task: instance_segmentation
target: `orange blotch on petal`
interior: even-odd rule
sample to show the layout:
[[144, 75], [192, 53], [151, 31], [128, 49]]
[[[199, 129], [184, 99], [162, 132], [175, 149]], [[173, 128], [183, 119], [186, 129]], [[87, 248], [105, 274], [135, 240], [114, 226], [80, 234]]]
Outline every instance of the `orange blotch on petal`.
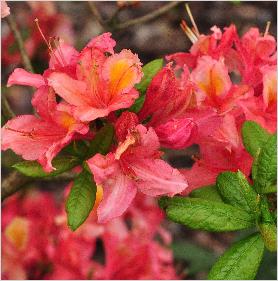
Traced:
[[206, 96], [214, 97], [217, 96], [222, 96], [228, 93], [231, 86], [231, 82], [230, 78], [228, 74], [228, 70], [222, 61], [217, 61], [209, 57], [205, 56], [200, 58], [198, 62], [198, 66], [196, 68], [192, 73], [192, 79], [193, 81], [199, 89], [201, 93], [202, 93]]
[[26, 247], [28, 239], [28, 230], [29, 232], [28, 225], [28, 220], [25, 219], [20, 217], [15, 217], [9, 224], [6, 228], [5, 231], [5, 235], [7, 239], [16, 249], [20, 250], [24, 250]]
[[103, 75], [104, 79], [108, 81], [110, 94], [113, 96], [122, 93], [127, 93], [134, 85], [140, 81], [143, 74], [141, 68], [141, 63], [137, 55], [133, 54], [130, 50], [122, 50], [119, 54], [115, 54], [108, 58], [104, 66]]

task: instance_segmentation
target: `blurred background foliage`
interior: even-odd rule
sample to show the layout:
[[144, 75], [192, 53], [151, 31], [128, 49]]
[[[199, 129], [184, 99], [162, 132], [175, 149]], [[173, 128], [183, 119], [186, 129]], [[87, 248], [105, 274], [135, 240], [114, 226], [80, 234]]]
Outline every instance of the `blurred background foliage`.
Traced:
[[[88, 2], [78, 1], [56, 1], [55, 5], [58, 12], [68, 16], [73, 26], [75, 45], [79, 50], [93, 37], [105, 31], [112, 31], [113, 37], [117, 42], [116, 51], [125, 48], [137, 53], [142, 62], [146, 63], [154, 59], [176, 52], [188, 51], [191, 43], [179, 26], [181, 20], [185, 19], [189, 22], [184, 6], [185, 2], [181, 2], [163, 15], [145, 23], [137, 24], [124, 29], [114, 28], [120, 23], [124, 23], [132, 19], [143, 16], [160, 8], [169, 2], [149, 1], [124, 2], [102, 1], [93, 3], [105, 24], [99, 23]], [[230, 233], [208, 233], [200, 231], [193, 231], [173, 223], [164, 222], [173, 234], [173, 250], [177, 272], [186, 279], [205, 279], [208, 271], [219, 255], [221, 255], [232, 242], [247, 235], [246, 231]], [[189, 3], [196, 22], [201, 33], [207, 34], [214, 24], [221, 28], [233, 23], [237, 26], [240, 36], [251, 27], [256, 25], [262, 33], [266, 26], [267, 21], [271, 21], [270, 33], [276, 37], [277, 9], [276, 1], [256, 1], [252, 2], [236, 1], [217, 1], [203, 2], [195, 1]], [[31, 89], [17, 86], [10, 89], [5, 88], [8, 76], [16, 65], [6, 65], [2, 64], [2, 90], [6, 95], [12, 107], [16, 114], [31, 113]], [[256, 279], [277, 280], [277, 260], [276, 253], [266, 252], [263, 262]], [[196, 146], [183, 151], [166, 151], [166, 159], [173, 165], [177, 167], [189, 167], [194, 163], [190, 156], [197, 151]], [[30, 18], [30, 7], [25, 1], [17, 2], [8, 1], [11, 11], [16, 16], [19, 26]], [[11, 164], [17, 162], [19, 158], [10, 151], [2, 155], [2, 176], [8, 171]], [[65, 185], [51, 182], [37, 183], [42, 189], [52, 190], [59, 199]], [[48, 61], [44, 56], [34, 56], [32, 62], [35, 71], [41, 73], [46, 68]], [[8, 27], [4, 21], [1, 28], [2, 39], [9, 31]], [[39, 16], [39, 20], [44, 19], [43, 11]], [[40, 52], [48, 52], [43, 46]], [[50, 30], [44, 30], [46, 37]], [[109, 25], [105, 23], [113, 18]], [[56, 34], [61, 38], [64, 34]], [[34, 23], [30, 28], [36, 28]], [[6, 122], [2, 119], [2, 124]], [[24, 34], [28, 36], [24, 30]], [[2, 49], [2, 53], [6, 51]]]

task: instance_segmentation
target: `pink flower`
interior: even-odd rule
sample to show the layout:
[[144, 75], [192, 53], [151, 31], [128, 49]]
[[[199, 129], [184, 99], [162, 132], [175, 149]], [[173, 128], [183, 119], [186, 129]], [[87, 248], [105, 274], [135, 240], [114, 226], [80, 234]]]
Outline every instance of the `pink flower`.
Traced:
[[9, 15], [10, 13], [10, 9], [7, 4], [6, 1], [3, 1], [1, 0], [1, 18], [3, 18]]
[[[159, 158], [160, 154], [159, 150], [159, 142], [157, 136], [152, 128], [147, 129], [142, 125], [138, 125], [134, 127], [127, 127], [127, 134], [125, 138], [119, 145], [115, 152], [110, 153], [105, 156], [98, 154], [91, 158], [87, 162], [94, 176], [96, 183], [102, 186], [104, 191], [103, 198], [97, 210], [98, 218], [98, 222], [105, 222], [122, 215], [131, 203], [135, 196], [138, 189], [149, 196], [167, 195], [172, 196], [182, 191], [187, 187], [187, 183], [183, 176], [175, 169], [171, 167], [165, 162]], [[120, 126], [121, 121], [125, 122], [127, 115], [121, 115], [115, 127]], [[132, 115], [132, 113], [125, 113], [128, 115]]]
[[[22, 115], [8, 121], [2, 129], [2, 150], [12, 149], [16, 153], [22, 156], [26, 160], [37, 160], [43, 167], [45, 171], [49, 172], [53, 170], [54, 168], [51, 163], [52, 159], [57, 155], [59, 151], [69, 143], [77, 133], [84, 135], [88, 132], [88, 125], [80, 123], [67, 113], [62, 111], [58, 110], [54, 94], [51, 88], [42, 85], [37, 91], [32, 101], [33, 106], [36, 108], [39, 117], [32, 115]], [[34, 80], [34, 84], [38, 84], [38, 82]]]
[[[110, 38], [111, 33], [106, 33], [90, 41], [88, 45], [81, 51], [76, 68], [76, 76], [72, 77], [65, 73], [61, 72], [55, 72], [51, 74], [48, 79], [48, 84], [53, 87], [54, 91], [68, 103], [64, 104], [64, 108], [74, 116], [82, 121], [92, 121], [97, 118], [106, 116], [112, 111], [122, 108], [127, 108], [132, 105], [134, 101], [138, 96], [138, 92], [133, 88], [135, 84], [139, 82], [142, 76], [141, 64], [137, 56], [133, 54], [130, 50], [123, 50], [118, 54], [113, 54], [113, 48], [116, 42]], [[111, 53], [109, 57], [105, 56], [107, 52]]]

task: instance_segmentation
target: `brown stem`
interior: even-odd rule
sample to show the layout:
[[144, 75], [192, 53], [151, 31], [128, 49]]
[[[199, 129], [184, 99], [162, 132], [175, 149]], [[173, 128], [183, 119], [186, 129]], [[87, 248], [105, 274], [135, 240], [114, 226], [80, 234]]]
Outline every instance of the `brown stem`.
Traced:
[[156, 18], [167, 12], [171, 9], [183, 2], [175, 1], [173, 1], [150, 13], [141, 17], [136, 18], [117, 25], [116, 25], [114, 29], [124, 29], [134, 25], [141, 24]]
[[1, 96], [1, 109], [4, 119], [5, 117], [5, 121], [6, 121], [13, 118], [14, 116], [15, 118], [15, 113], [13, 112], [11, 108], [4, 92], [5, 91], [2, 91]]
[[73, 180], [76, 174], [71, 172], [66, 172], [62, 174], [55, 177], [41, 178], [33, 178], [25, 176], [22, 174], [16, 171], [12, 171], [8, 176], [4, 178], [2, 182], [1, 191], [1, 201], [3, 201], [8, 197], [15, 193], [26, 186], [28, 184], [32, 182], [47, 181], [68, 181]]
[[30, 60], [28, 56], [25, 48], [23, 39], [21, 34], [18, 28], [15, 20], [13, 15], [11, 13], [6, 19], [7, 22], [14, 35], [19, 48], [20, 52], [23, 62], [25, 69], [31, 72], [33, 72], [33, 69]]
[[88, 1], [88, 4], [90, 9], [92, 13], [95, 17], [98, 22], [102, 27], [105, 30], [109, 29], [109, 28], [106, 24], [98, 10], [94, 2], [95, 1]]

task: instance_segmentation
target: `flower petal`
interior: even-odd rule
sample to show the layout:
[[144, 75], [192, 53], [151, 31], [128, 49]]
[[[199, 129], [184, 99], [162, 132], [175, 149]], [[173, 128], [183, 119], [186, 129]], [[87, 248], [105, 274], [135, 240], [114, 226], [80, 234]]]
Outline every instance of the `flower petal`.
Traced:
[[31, 86], [37, 88], [38, 88], [41, 86], [45, 85], [45, 81], [42, 75], [30, 73], [25, 70], [21, 68], [16, 68], [13, 72], [9, 77], [7, 85], [9, 87], [12, 85], [24, 85]]
[[155, 196], [164, 195], [173, 196], [176, 194], [180, 193], [186, 189], [188, 185], [184, 177], [178, 170], [173, 168], [168, 164], [164, 161], [159, 159], [143, 159], [145, 160], [140, 160], [135, 163], [132, 163], [131, 167], [134, 172], [138, 178], [136, 184], [139, 190], [144, 193], [151, 196]]
[[167, 122], [167, 123], [160, 125], [154, 129], [159, 139], [160, 144], [165, 147], [173, 149], [182, 149], [192, 144], [193, 137], [196, 135], [197, 131], [197, 127], [196, 125], [191, 118], [183, 118], [179, 119], [172, 119]]
[[87, 99], [85, 95], [86, 88], [86, 84], [84, 82], [72, 79], [71, 77], [66, 74], [62, 73], [55, 72], [49, 75], [48, 82], [51, 87], [53, 87], [54, 91], [66, 101], [70, 104], [77, 106], [82, 106], [87, 105], [88, 100]]
[[107, 222], [112, 219], [121, 216], [126, 210], [129, 206], [133, 200], [137, 192], [136, 188], [133, 181], [123, 174], [119, 173], [114, 176], [104, 183], [103, 187], [104, 191], [103, 198], [97, 210], [98, 222], [103, 223]]

